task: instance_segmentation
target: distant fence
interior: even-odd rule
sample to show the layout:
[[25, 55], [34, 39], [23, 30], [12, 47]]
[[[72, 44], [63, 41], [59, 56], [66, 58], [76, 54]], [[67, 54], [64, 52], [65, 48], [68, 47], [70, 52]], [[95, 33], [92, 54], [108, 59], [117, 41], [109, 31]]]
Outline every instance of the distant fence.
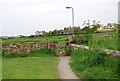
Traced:
[[[88, 50], [92, 50], [93, 48], [86, 46], [73, 44], [70, 44], [71, 51], [72, 50], [83, 49]], [[108, 53], [106, 54], [110, 54], [114, 56], [119, 56], [120, 58], [120, 51], [112, 50], [105, 49], [101, 48], [96, 48], [94, 49], [102, 50], [106, 52]]]
[[3, 54], [9, 54], [18, 55], [22, 53], [29, 53], [34, 50], [36, 50], [42, 48], [48, 48], [52, 50], [54, 53], [56, 49], [56, 44], [53, 42], [30, 42], [28, 43], [19, 43], [4, 45], [2, 46], [2, 50]]

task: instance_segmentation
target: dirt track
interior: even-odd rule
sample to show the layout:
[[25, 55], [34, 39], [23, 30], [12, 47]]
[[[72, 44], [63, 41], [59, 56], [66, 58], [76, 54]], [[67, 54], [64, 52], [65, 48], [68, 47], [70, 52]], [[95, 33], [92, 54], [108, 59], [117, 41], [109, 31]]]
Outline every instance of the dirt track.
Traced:
[[70, 67], [69, 62], [70, 57], [68, 56], [63, 56], [59, 57], [60, 59], [60, 61], [58, 67], [60, 74], [61, 79], [79, 79], [72, 71]]

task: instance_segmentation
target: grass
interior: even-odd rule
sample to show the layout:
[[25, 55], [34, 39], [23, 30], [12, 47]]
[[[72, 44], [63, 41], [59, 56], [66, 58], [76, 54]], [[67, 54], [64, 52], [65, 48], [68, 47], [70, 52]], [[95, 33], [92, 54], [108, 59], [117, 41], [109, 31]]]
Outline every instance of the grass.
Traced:
[[[94, 38], [87, 44], [83, 42], [85, 41], [81, 42], [78, 41], [83, 40], [78, 38], [75, 40], [78, 40], [77, 44], [82, 45], [88, 46], [94, 48], [102, 48], [112, 50], [119, 50], [119, 43], [118, 45], [119, 41], [119, 40], [112, 37], [96, 37], [98, 38]], [[81, 44], [82, 43], [84, 44]]]
[[2, 61], [3, 61], [2, 64], [3, 71], [1, 72], [3, 73], [2, 76], [3, 79], [59, 79], [59, 73], [57, 68], [58, 62], [59, 61], [57, 57], [55, 57], [55, 55], [51, 52], [50, 51], [45, 49], [43, 49], [35, 51], [30, 54], [29, 53], [27, 54], [23, 54], [19, 56], [13, 56], [7, 55], [9, 56], [5, 55], [3, 56]]
[[114, 50], [118, 50], [118, 40], [111, 37], [107, 38], [94, 38], [91, 45], [89, 45], [90, 47], [97, 48], [102, 48]]
[[68, 36], [69, 35], [64, 35], [62, 36], [51, 36], [41, 37], [27, 38], [21, 38], [9, 39], [3, 40], [2, 43], [3, 44], [18, 43], [31, 42], [41, 42], [54, 41], [59, 42], [57, 43], [62, 44], [66, 42], [65, 40]]
[[73, 51], [71, 54], [72, 58], [71, 57], [71, 62], [70, 64], [73, 70], [77, 75], [79, 78], [84, 79], [117, 79], [119, 78], [120, 80], [120, 70], [119, 72], [120, 66], [119, 59], [116, 58], [112, 56], [107, 55], [105, 52], [96, 50], [75, 50], [77, 51]]
[[[59, 36], [47, 36], [41, 37], [27, 38], [20, 38], [10, 39], [2, 40], [2, 44], [6, 44], [15, 43], [19, 43], [32, 42], [42, 42], [51, 41], [55, 41], [59, 43], [60, 44], [66, 43], [68, 41], [65, 41], [69, 35], [61, 35]], [[111, 30], [97, 30], [99, 31], [95, 31], [97, 32], [92, 35], [113, 35], [113, 31]], [[80, 34], [74, 34], [77, 35], [84, 35], [82, 33]]]
[[113, 30], [97, 30], [99, 31], [95, 31], [97, 32], [92, 35], [113, 35], [114, 34]]
[[[69, 35], [64, 35], [62, 36], [52, 36], [42, 37], [28, 38], [19, 38], [13, 39], [3, 40], [2, 43], [4, 44], [17, 43], [32, 42], [44, 42], [51, 41], [55, 41], [59, 44], [63, 44], [69, 41], [65, 41]], [[118, 50], [118, 40], [115, 40], [115, 39], [111, 37], [107, 38], [103, 37], [102, 38], [98, 37], [100, 38], [94, 38], [92, 44], [88, 45], [91, 47], [96, 48], [102, 48], [114, 50]], [[107, 30], [100, 30], [96, 32], [100, 32], [98, 33], [92, 34], [95, 35], [112, 35], [113, 33], [110, 29], [109, 31]]]
[[[118, 45], [119, 47], [118, 42], [119, 40], [112, 37], [106, 37], [108, 38], [102, 37], [100, 38], [99, 36], [98, 38], [94, 38], [92, 42], [93, 43], [89, 45], [90, 47], [97, 48], [102, 48], [114, 50], [118, 50]], [[96, 32], [100, 32], [97, 34], [97, 33], [93, 35], [109, 35], [113, 36], [114, 34], [113, 30], [100, 30]]]

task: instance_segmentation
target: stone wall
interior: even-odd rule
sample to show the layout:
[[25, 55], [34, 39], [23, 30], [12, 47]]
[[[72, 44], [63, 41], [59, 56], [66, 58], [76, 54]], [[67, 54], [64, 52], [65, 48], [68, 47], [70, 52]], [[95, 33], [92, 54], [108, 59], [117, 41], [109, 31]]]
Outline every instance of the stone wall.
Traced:
[[[18, 43], [12, 44], [2, 45], [2, 51], [3, 53], [1, 54], [11, 54], [18, 55], [22, 53], [29, 53], [34, 50], [36, 50], [42, 48], [46, 48], [51, 49], [55, 54], [57, 50], [56, 50], [58, 46], [66, 46], [64, 45], [55, 44], [54, 42], [30, 42], [28, 43]], [[71, 50], [82, 49], [89, 50], [94, 49], [87, 46], [78, 45], [74, 44], [70, 44], [70, 48]], [[101, 48], [95, 48], [101, 50], [102, 50], [106, 52], [108, 53], [106, 54], [111, 54], [115, 56], [120, 56], [120, 51], [112, 50], [105, 49]]]
[[[71, 36], [67, 36], [69, 37], [67, 38], [69, 42], [70, 42], [74, 41], [74, 37], [76, 37], [82, 39], [86, 36], [83, 35], [69, 35]], [[112, 36], [109, 35], [93, 35], [93, 38], [108, 38]]]
[[2, 46], [2, 50], [3, 54], [11, 54], [18, 55], [22, 53], [30, 53], [31, 51], [36, 50], [42, 48], [49, 48], [54, 52], [55, 52], [56, 46], [54, 42], [31, 42], [27, 43], [19, 43], [4, 45]]
[[[93, 48], [86, 46], [78, 45], [74, 44], [70, 44], [71, 50], [82, 49], [88, 50], [92, 50]], [[108, 53], [106, 54], [110, 54], [114, 56], [119, 56], [120, 58], [120, 51], [112, 50], [105, 49], [101, 48], [96, 48], [96, 49], [105, 51], [106, 52]]]

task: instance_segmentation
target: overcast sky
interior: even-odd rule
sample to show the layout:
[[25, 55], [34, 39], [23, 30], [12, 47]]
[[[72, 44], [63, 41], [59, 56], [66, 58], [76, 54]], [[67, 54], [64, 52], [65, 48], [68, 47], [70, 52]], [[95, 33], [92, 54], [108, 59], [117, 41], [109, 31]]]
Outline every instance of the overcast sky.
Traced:
[[30, 35], [34, 34], [35, 31], [39, 30], [39, 31], [43, 30], [48, 31], [56, 29], [64, 29], [62, 28], [71, 26], [71, 9], [67, 9], [64, 7], [68, 6], [72, 6], [74, 8], [75, 22], [75, 26], [82, 26], [83, 22], [86, 20], [94, 20], [101, 21], [101, 23], [106, 24], [110, 22], [112, 22], [117, 23], [118, 19], [118, 1], [120, 0], [1, 0], [0, 3], [0, 25], [2, 28], [1, 36], [2, 35], [12, 36], [19, 35]]

